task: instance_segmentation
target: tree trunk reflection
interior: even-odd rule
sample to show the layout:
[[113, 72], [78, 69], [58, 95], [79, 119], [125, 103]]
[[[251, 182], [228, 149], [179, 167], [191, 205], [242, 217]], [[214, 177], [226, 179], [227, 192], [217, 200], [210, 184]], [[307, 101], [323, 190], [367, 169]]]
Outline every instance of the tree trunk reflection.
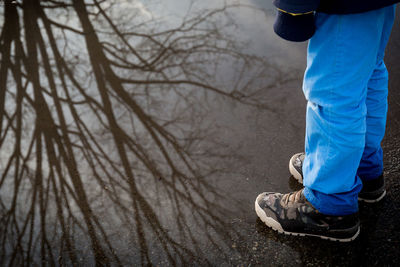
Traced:
[[[261, 105], [256, 92], [288, 80], [276, 67], [259, 58], [241, 52], [232, 36], [222, 30], [230, 25], [226, 17], [233, 6], [191, 14], [176, 28], [159, 25], [155, 19], [144, 20], [132, 0], [120, 5], [117, 1], [96, 1], [86, 3], [82, 0], [62, 1], [23, 0], [15, 2], [5, 0], [2, 15], [0, 85], [0, 146], [1, 150], [0, 211], [1, 258], [4, 265], [69, 265], [73, 264], [124, 265], [133, 260], [140, 265], [154, 264], [165, 258], [169, 264], [209, 263], [201, 245], [205, 243], [224, 253], [220, 239], [214, 235], [230, 235], [221, 216], [227, 211], [213, 199], [224, 197], [204, 178], [221, 170], [217, 162], [230, 154], [216, 152], [219, 144], [212, 140], [212, 124], [202, 122], [207, 111], [208, 101], [232, 101], [247, 105]], [[239, 69], [228, 85], [219, 81], [220, 67], [228, 62], [234, 68]], [[201, 237], [193, 231], [195, 227], [203, 230]], [[261, 75], [267, 69], [274, 79]]]

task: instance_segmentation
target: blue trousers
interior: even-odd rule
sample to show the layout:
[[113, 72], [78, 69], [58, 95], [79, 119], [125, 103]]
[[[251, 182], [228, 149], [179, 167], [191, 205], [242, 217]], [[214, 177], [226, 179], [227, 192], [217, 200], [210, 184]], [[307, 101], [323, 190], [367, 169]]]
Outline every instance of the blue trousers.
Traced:
[[390, 35], [395, 13], [395, 5], [360, 14], [336, 15], [316, 13], [316, 33], [309, 41], [307, 60], [307, 67], [304, 78], [303, 89], [307, 102], [305, 150], [306, 154], [303, 165], [304, 187], [304, 196], [322, 213], [332, 215], [347, 215], [358, 211], [358, 194], [362, 187], [362, 181], [376, 178], [382, 174], [383, 168], [381, 142], [384, 136], [387, 110], [388, 80], [388, 73], [383, 60], [385, 48]]

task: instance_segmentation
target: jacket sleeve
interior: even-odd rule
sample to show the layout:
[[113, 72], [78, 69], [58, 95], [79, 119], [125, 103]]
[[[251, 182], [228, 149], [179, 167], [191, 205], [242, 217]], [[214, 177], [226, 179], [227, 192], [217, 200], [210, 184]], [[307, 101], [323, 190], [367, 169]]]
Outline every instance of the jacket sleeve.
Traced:
[[297, 14], [302, 14], [310, 12], [317, 10], [317, 9], [320, 4], [320, 0], [274, 0], [273, 3], [278, 9], [285, 11], [288, 13]]
[[277, 7], [277, 14], [276, 19], [274, 25], [274, 30], [276, 34], [286, 40], [300, 42], [305, 41], [312, 37], [315, 32], [314, 12], [318, 7], [320, 3], [320, 0], [274, 0], [273, 4]]

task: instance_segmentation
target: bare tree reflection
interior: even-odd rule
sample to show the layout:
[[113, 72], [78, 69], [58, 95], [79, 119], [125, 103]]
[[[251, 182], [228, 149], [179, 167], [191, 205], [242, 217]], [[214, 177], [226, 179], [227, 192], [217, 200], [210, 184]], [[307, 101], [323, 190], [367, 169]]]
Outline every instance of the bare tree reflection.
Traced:
[[[50, 265], [64, 265], [94, 262], [98, 265], [124, 265], [137, 255], [139, 265], [154, 264], [161, 259], [167, 259], [169, 264], [175, 265], [208, 259], [201, 247], [202, 241], [224, 253], [220, 239], [215, 236], [227, 233], [221, 214], [227, 211], [216, 204], [215, 198], [222, 197], [204, 177], [219, 170], [214, 159], [226, 156], [217, 154], [211, 149], [215, 146], [208, 138], [212, 125], [202, 122], [209, 101], [213, 101], [217, 96], [246, 104], [258, 105], [256, 93], [275, 82], [258, 76], [266, 68], [283, 82], [278, 70], [255, 57], [241, 53], [233, 39], [221, 30], [229, 23], [227, 7], [190, 15], [176, 29], [159, 24], [152, 18], [143, 18], [136, 7], [137, 1], [96, 1], [86, 4], [83, 0], [61, 1], [24, 0], [16, 3], [4, 0], [3, 23], [1, 35], [0, 97], [0, 149], [1, 153], [0, 214], [1, 261], [6, 265], [24, 265], [31, 263]], [[225, 85], [218, 76], [221, 66], [228, 62], [239, 70]], [[196, 226], [203, 230], [202, 236], [192, 232]]]

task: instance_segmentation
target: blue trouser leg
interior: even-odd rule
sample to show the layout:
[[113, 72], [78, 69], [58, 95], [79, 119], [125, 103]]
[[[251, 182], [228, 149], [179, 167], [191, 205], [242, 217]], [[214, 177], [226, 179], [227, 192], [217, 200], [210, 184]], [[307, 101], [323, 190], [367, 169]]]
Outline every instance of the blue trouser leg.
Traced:
[[382, 155], [380, 145], [384, 132], [386, 112], [387, 82], [384, 77], [386, 72], [382, 59], [386, 43], [390, 32], [394, 17], [394, 6], [384, 8], [364, 13], [347, 15], [332, 15], [320, 13], [316, 14], [316, 21], [317, 31], [310, 41], [308, 47], [307, 64], [303, 86], [303, 90], [307, 100], [306, 131], [305, 149], [306, 155], [303, 165], [304, 184], [305, 188], [304, 193], [307, 199], [322, 213], [334, 215], [344, 215], [353, 213], [358, 210], [358, 194], [362, 186], [361, 180], [357, 173], [362, 176], [369, 170], [374, 169], [375, 174], [382, 171], [381, 167]]
[[387, 90], [386, 90], [388, 82], [388, 74], [385, 66], [383, 60], [381, 61], [375, 70], [373, 76], [369, 82], [366, 102], [367, 106], [367, 120], [366, 118], [367, 130], [364, 151], [358, 168], [357, 175], [363, 180], [369, 180], [379, 177], [383, 172], [383, 152], [380, 144], [384, 136], [387, 108]]
[[388, 72], [383, 61], [385, 48], [388, 41], [395, 14], [393, 11], [390, 18], [390, 14], [388, 14], [388, 18], [382, 34], [380, 46], [374, 71], [368, 83], [368, 88], [366, 101], [367, 109], [367, 116], [366, 120], [367, 126], [367, 130], [364, 150], [357, 174], [364, 181], [376, 178], [383, 173], [383, 162], [382, 158], [383, 154], [381, 146], [381, 142], [384, 136], [385, 131], [387, 110], [388, 80]]

